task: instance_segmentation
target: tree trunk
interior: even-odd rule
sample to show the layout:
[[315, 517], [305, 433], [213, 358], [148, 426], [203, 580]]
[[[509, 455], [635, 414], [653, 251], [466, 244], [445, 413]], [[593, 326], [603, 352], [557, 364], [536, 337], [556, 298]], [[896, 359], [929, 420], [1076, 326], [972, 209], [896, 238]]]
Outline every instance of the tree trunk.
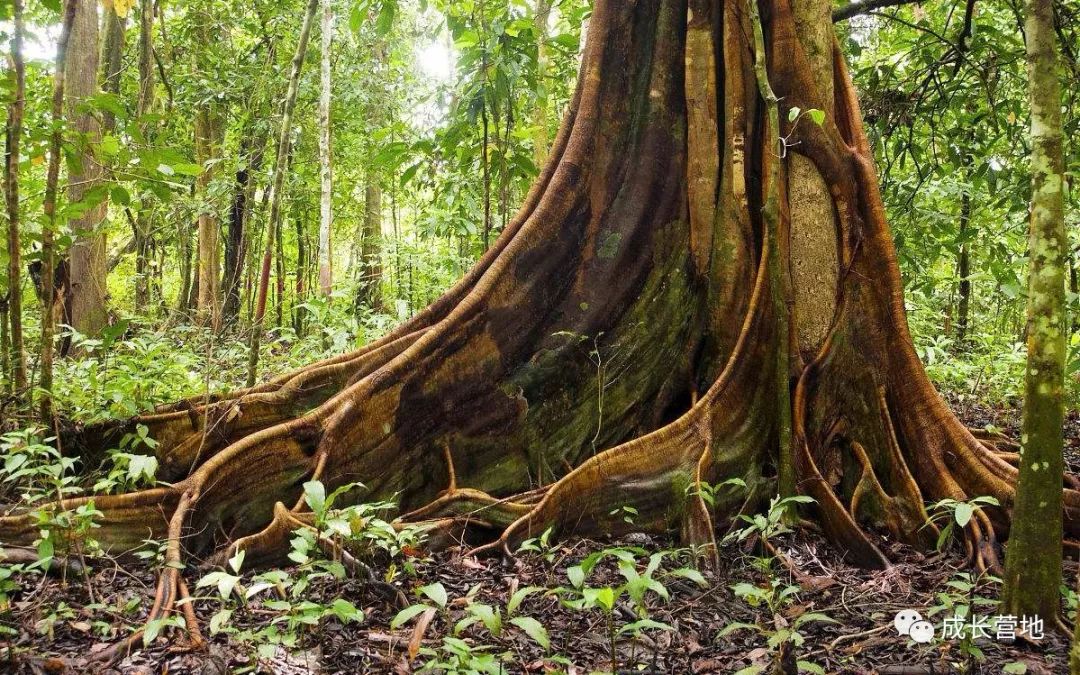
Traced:
[[295, 293], [292, 307], [293, 327], [296, 334], [302, 337], [304, 328], [304, 311], [300, 306], [306, 299], [306, 290], [305, 277], [308, 263], [307, 262], [308, 253], [306, 249], [305, 222], [298, 209], [294, 209], [293, 218], [297, 243], [297, 260], [295, 270], [295, 284], [294, 289]]
[[534, 163], [540, 170], [547, 161], [550, 143], [548, 128], [548, 96], [547, 92], [548, 46], [548, 28], [553, 0], [536, 0], [533, 15], [533, 24], [536, 41], [537, 56], [536, 75], [536, 96], [532, 114]]
[[[102, 13], [102, 28], [104, 35], [101, 48], [101, 92], [119, 96], [122, 71], [126, 21], [126, 14], [122, 17], [118, 14], [112, 0], [104, 0], [102, 4], [104, 9]], [[115, 116], [108, 108], [101, 112], [102, 120], [102, 130], [108, 134], [114, 133], [116, 126]]]
[[42, 296], [40, 370], [38, 386], [42, 393], [40, 408], [41, 423], [47, 428], [53, 428], [53, 417], [51, 393], [53, 378], [54, 328], [54, 313], [57, 300], [56, 285], [53, 281], [55, 274], [55, 248], [56, 208], [63, 135], [67, 53], [80, 3], [79, 0], [67, 0], [64, 9], [61, 32], [57, 43], [51, 111], [51, 131], [49, 143], [49, 157], [43, 201], [44, 220], [42, 224], [41, 243]]
[[1027, 319], [1027, 366], [1025, 382], [1019, 476], [1004, 577], [1002, 611], [1016, 616], [1040, 616], [1049, 623], [1057, 619], [1060, 608], [1059, 590], [1063, 552], [1059, 534], [1062, 530], [1062, 500], [1064, 396], [1064, 367], [1066, 355], [1065, 270], [1068, 247], [1064, 217], [1064, 165], [1061, 92], [1051, 0], [1027, 0], [1025, 26], [1031, 111], [1031, 157], [1032, 191], [1029, 243], [1030, 250]]
[[[99, 49], [99, 20], [97, 2], [79, 2], [71, 34], [65, 77], [66, 81], [68, 114], [72, 131], [89, 145], [79, 153], [79, 161], [69, 173], [68, 199], [72, 203], [81, 202], [104, 178], [103, 168], [95, 154], [95, 146], [101, 139], [101, 124], [94, 114], [79, 109], [82, 104], [98, 93]], [[107, 297], [107, 253], [105, 233], [103, 227], [107, 204], [103, 199], [68, 222], [73, 238], [69, 258], [71, 299], [70, 308], [72, 328], [84, 335], [95, 336], [108, 322]]]
[[207, 100], [196, 114], [195, 125], [195, 144], [197, 161], [203, 168], [197, 179], [197, 188], [205, 202], [198, 217], [198, 244], [197, 248], [198, 290], [196, 306], [197, 319], [201, 324], [211, 326], [216, 332], [220, 326], [220, 294], [219, 225], [215, 207], [207, 190], [217, 172], [216, 166], [208, 166], [207, 162], [220, 156], [223, 128], [217, 104]]
[[[136, 313], [143, 312], [150, 302], [151, 263], [151, 253], [152, 247], [150, 221], [150, 194], [147, 190], [142, 196], [135, 218], [134, 229], [136, 274], [134, 301]], [[136, 117], [140, 120], [151, 111], [154, 103], [153, 36], [154, 0], [142, 0], [140, 8], [138, 59], [139, 84], [136, 110]], [[140, 121], [140, 132], [145, 142], [149, 141], [152, 129], [148, 123]]]
[[193, 257], [192, 244], [192, 230], [197, 229], [188, 222], [179, 221], [177, 235], [178, 243], [178, 252], [180, 268], [181, 287], [177, 299], [177, 311], [182, 314], [189, 312], [193, 306], [193, 287], [195, 286]]
[[332, 81], [331, 76], [330, 60], [333, 32], [333, 9], [330, 0], [322, 0], [322, 6], [319, 120], [320, 191], [320, 217], [318, 254], [319, 284], [321, 294], [325, 297], [330, 297], [333, 282], [331, 237], [332, 223], [332, 189], [331, 122], [330, 114]]
[[250, 220], [252, 195], [254, 182], [253, 177], [261, 170], [266, 144], [265, 133], [256, 130], [254, 120], [241, 139], [238, 164], [236, 172], [225, 247], [224, 298], [222, 313], [224, 324], [234, 323], [239, 315], [241, 302], [241, 288], [250, 234], [247, 226]]
[[363, 227], [360, 243], [359, 279], [357, 303], [358, 308], [362, 306], [377, 312], [383, 308], [381, 292], [382, 272], [381, 256], [382, 250], [382, 194], [378, 176], [373, 171], [368, 170], [365, 180]]
[[[8, 260], [8, 291], [6, 319], [10, 318], [10, 333], [5, 332], [8, 338], [5, 342], [5, 359], [10, 352], [10, 384], [14, 395], [20, 398], [26, 393], [28, 383], [27, 374], [27, 357], [24, 346], [22, 323], [22, 282], [20, 226], [19, 168], [25, 104], [25, 64], [22, 51], [25, 30], [23, 15], [23, 0], [13, 0], [12, 9], [11, 65], [14, 77], [14, 88], [8, 110], [6, 129], [5, 184], [6, 209], [8, 218], [7, 244]], [[9, 374], [5, 367], [4, 376], [8, 378]]]
[[[977, 438], [953, 416], [931, 385], [910, 341], [896, 259], [854, 90], [835, 39], [816, 67], [798, 36], [788, 0], [764, 0], [760, 11], [741, 0], [596, 0], [576, 94], [546, 165], [521, 210], [470, 272], [441, 298], [384, 337], [362, 348], [211, 401], [187, 400], [119, 425], [92, 427], [74, 442], [92, 451], [134, 424], [146, 424], [156, 440], [163, 488], [94, 500], [104, 515], [95, 537], [108, 547], [136, 546], [150, 534], [171, 540], [154, 620], [183, 598], [181, 541], [187, 556], [246, 550], [245, 566], [283, 561], [291, 531], [312, 521], [300, 498], [303, 481], [320, 479], [329, 489], [362, 480], [365, 500], [397, 497], [403, 521], [424, 523], [432, 547], [469, 535], [505, 549], [550, 527], [556, 535], [672, 531], [714, 559], [714, 532], [779, 490], [777, 476], [790, 466], [792, 488], [815, 499], [805, 512], [852, 561], [876, 569], [889, 565], [879, 536], [931, 547], [935, 534], [923, 506], [926, 500], [993, 495], [1004, 507], [979, 508], [962, 532], [971, 565], [997, 569], [997, 536], [1007, 531], [1017, 475], [1015, 459], [996, 438]], [[790, 241], [795, 222], [817, 226], [802, 253], [812, 253], [833, 292], [823, 304], [802, 304], [786, 290], [796, 248]], [[688, 70], [704, 59], [716, 76], [716, 109], [706, 97], [687, 96]], [[2, 541], [33, 539], [32, 517], [0, 518]], [[822, 226], [815, 188], [795, 183], [792, 166], [804, 160], [807, 183], [825, 185], [830, 211]], [[1064, 491], [1069, 547], [1080, 530], [1080, 492]], [[832, 308], [824, 335], [800, 330], [799, 313]], [[788, 119], [791, 107], [826, 111], [822, 124]], [[738, 476], [749, 488], [725, 487], [706, 503], [701, 488]], [[626, 505], [638, 509], [632, 524], [619, 517]]]
[[969, 340], [968, 329], [970, 311], [971, 293], [970, 244], [969, 246], [971, 213], [972, 206], [970, 193], [966, 189], [961, 198], [959, 225], [959, 248], [957, 266], [959, 281], [956, 325], [958, 346], [961, 350], [966, 349]]
[[276, 232], [280, 225], [282, 196], [286, 165], [290, 155], [289, 138], [301, 71], [305, 57], [313, 19], [320, 0], [308, 0], [296, 50], [293, 58], [288, 87], [283, 108], [275, 162], [271, 182], [265, 244], [258, 285], [248, 363], [247, 383], [250, 388], [256, 382], [259, 352], [262, 336], [271, 265], [276, 238]]

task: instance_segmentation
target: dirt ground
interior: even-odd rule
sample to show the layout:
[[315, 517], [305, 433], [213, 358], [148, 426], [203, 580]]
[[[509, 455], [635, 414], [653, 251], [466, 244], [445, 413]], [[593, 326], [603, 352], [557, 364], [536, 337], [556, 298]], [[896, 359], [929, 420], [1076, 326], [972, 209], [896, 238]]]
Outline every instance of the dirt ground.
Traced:
[[[469, 558], [456, 551], [412, 559], [411, 570], [400, 570], [394, 582], [412, 602], [418, 602], [416, 588], [438, 582], [447, 590], [447, 610], [437, 611], [422, 635], [416, 636], [416, 619], [395, 630], [389, 626], [399, 608], [356, 580], [315, 579], [304, 597], [325, 606], [342, 597], [365, 612], [360, 623], [323, 619], [318, 625], [301, 627], [299, 644], [259, 657], [252, 646], [208, 633], [208, 649], [187, 650], [182, 632], [168, 630], [147, 649], [132, 654], [107, 672], [224, 674], [236, 672], [295, 673], [592, 673], [616, 671], [620, 673], [733, 673], [757, 665], [769, 668], [777, 661], [771, 641], [783, 630], [798, 629], [780, 662], [791, 668], [801, 661], [809, 673], [1067, 673], [1068, 640], [1047, 625], [1042, 640], [1013, 641], [985, 622], [987, 636], [968, 641], [941, 634], [956, 605], [970, 605], [977, 619], [996, 614], [994, 580], [968, 578], [958, 551], [932, 556], [891, 541], [880, 542], [896, 565], [878, 573], [854, 568], [811, 529], [777, 538], [777, 548], [790, 566], [775, 561], [771, 576], [761, 571], [760, 552], [751, 542], [730, 543], [722, 549], [722, 569], [707, 573], [704, 585], [672, 571], [690, 566], [688, 551], [667, 553], [653, 575], [670, 599], [650, 591], [643, 602], [649, 620], [667, 625], [618, 632], [642, 617], [623, 594], [609, 615], [601, 609], [573, 609], [554, 589], [572, 586], [565, 570], [595, 551], [618, 547], [639, 573], [646, 573], [650, 554], [673, 547], [673, 542], [642, 536], [602, 542], [569, 539], [543, 551], [523, 552], [513, 558]], [[97, 560], [90, 580], [45, 577], [14, 595], [10, 610], [0, 615], [0, 622], [15, 633], [0, 644], [0, 673], [93, 672], [87, 658], [140, 626], [153, 592], [154, 571], [139, 563]], [[484, 670], [481, 666], [423, 670], [449, 637], [460, 650], [500, 656], [501, 669]], [[755, 607], [732, 591], [738, 583], [802, 587], [773, 610], [762, 603]], [[546, 650], [508, 619], [506, 608], [513, 591], [530, 586], [548, 589], [527, 594], [513, 616], [537, 619], [551, 638]], [[897, 634], [893, 621], [898, 611], [914, 609], [934, 626], [934, 640], [924, 645]], [[504, 624], [496, 636], [479, 621], [459, 631], [454, 642], [455, 625], [468, 614], [468, 602], [500, 608]], [[269, 595], [235, 611], [229, 623], [235, 631], [263, 626], [277, 614], [261, 604]], [[584, 585], [598, 588], [625, 583], [613, 554], [599, 561]], [[965, 416], [973, 427], [989, 423], [1015, 431], [1015, 412], [969, 407]], [[209, 588], [195, 605], [204, 633], [220, 605]], [[1073, 416], [1068, 424], [1072, 470], [1080, 469], [1078, 421]], [[744, 629], [720, 634], [735, 621], [767, 628], [767, 632]], [[1077, 577], [1077, 565], [1070, 561], [1063, 572], [1070, 585]], [[409, 658], [410, 639], [423, 649], [414, 660]]]

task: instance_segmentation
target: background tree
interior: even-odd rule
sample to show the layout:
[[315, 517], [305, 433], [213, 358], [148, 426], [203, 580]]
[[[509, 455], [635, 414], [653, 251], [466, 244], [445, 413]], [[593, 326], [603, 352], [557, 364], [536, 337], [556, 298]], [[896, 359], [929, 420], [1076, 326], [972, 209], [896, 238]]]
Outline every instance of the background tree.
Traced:
[[288, 87], [281, 114], [280, 129], [269, 195], [269, 209], [266, 221], [266, 239], [261, 264], [249, 356], [247, 381], [249, 387], [255, 384], [269, 285], [270, 270], [275, 245], [278, 241], [286, 167], [291, 152], [290, 139], [292, 128], [292, 116], [296, 100], [300, 77], [305, 57], [313, 21], [320, 0], [308, 0], [288, 82]]
[[1057, 619], [1060, 605], [1058, 590], [1061, 583], [1062, 547], [1057, 532], [1062, 530], [1061, 475], [1064, 471], [1063, 448], [1064, 397], [1063, 384], [1066, 355], [1065, 271], [1068, 248], [1064, 217], [1064, 164], [1060, 82], [1052, 3], [1044, 0], [1030, 0], [1026, 5], [1025, 37], [1027, 46], [1031, 110], [1031, 204], [1029, 290], [1027, 328], [1028, 363], [1025, 384], [1020, 471], [1004, 577], [1003, 611], [1016, 616], [1040, 616], [1047, 620]]
[[71, 234], [71, 245], [69, 253], [70, 294], [69, 307], [72, 328], [83, 335], [96, 336], [108, 322], [105, 220], [107, 194], [102, 183], [103, 171], [99, 150], [102, 139], [100, 122], [92, 107], [92, 100], [99, 92], [99, 16], [97, 2], [79, 2], [71, 33], [70, 56], [66, 61], [66, 96], [71, 133], [69, 137], [79, 149], [68, 170], [68, 198], [72, 211], [68, 223]]
[[25, 63], [23, 58], [24, 12], [22, 0], [12, 0], [12, 34], [10, 44], [10, 51], [13, 79], [12, 100], [8, 107], [6, 126], [6, 146], [4, 178], [6, 211], [8, 220], [7, 239], [8, 266], [7, 273], [7, 309], [10, 320], [10, 332], [8, 341], [10, 353], [11, 383], [15, 395], [21, 397], [26, 393], [28, 383], [27, 374], [27, 360], [23, 337], [22, 318], [22, 288], [19, 177], [26, 90], [25, 73]]
[[320, 215], [319, 238], [319, 278], [320, 292], [325, 296], [329, 296], [332, 290], [333, 281], [332, 270], [332, 201], [333, 197], [330, 114], [332, 81], [331, 76], [331, 53], [333, 33], [333, 8], [330, 0], [323, 0], [321, 30], [319, 118], [320, 170]]

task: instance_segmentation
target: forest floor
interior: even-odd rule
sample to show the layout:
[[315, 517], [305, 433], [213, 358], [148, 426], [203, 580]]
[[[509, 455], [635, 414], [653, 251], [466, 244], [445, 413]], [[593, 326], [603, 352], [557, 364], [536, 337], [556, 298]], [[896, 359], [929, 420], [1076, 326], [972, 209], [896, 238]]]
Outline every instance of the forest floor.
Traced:
[[[399, 571], [394, 582], [414, 601], [418, 587], [440, 583], [449, 599], [416, 641], [416, 618], [395, 630], [389, 626], [399, 609], [356, 580], [314, 574], [302, 598], [323, 608], [343, 597], [365, 612], [362, 622], [324, 618], [313, 626], [297, 621], [295, 646], [263, 648], [263, 656], [237, 638], [283, 616], [257, 601], [235, 609], [225, 631], [209, 637], [208, 650], [180, 650], [183, 637], [160, 638], [147, 649], [130, 655], [109, 672], [222, 674], [235, 672], [298, 673], [590, 673], [600, 671], [626, 673], [731, 673], [772, 662], [775, 644], [787, 636], [794, 656], [809, 673], [1067, 673], [1068, 641], [1046, 625], [1044, 639], [1028, 642], [1005, 640], [989, 617], [997, 613], [995, 580], [968, 576], [960, 553], [925, 554], [895, 542], [880, 542], [896, 565], [880, 573], [851, 567], [815, 532], [804, 530], [776, 539], [773, 544], [800, 574], [799, 579], [775, 560], [767, 573], [752, 546], [729, 543], [722, 552], [722, 569], [709, 573], [701, 587], [693, 577], [675, 572], [689, 565], [686, 552], [669, 552], [651, 575], [671, 598], [649, 592], [642, 604], [649, 620], [667, 625], [636, 624], [645, 614], [632, 610], [628, 595], [622, 595], [609, 616], [602, 608], [573, 609], [559, 599], [576, 597], [566, 570], [598, 551], [608, 551], [587, 577], [588, 588], [617, 587], [627, 582], [617, 565], [619, 556], [635, 560], [635, 569], [646, 576], [650, 554], [671, 548], [672, 542], [636, 535], [616, 541], [569, 540], [507, 558], [471, 558], [454, 551], [410, 559], [408, 574]], [[18, 634], [0, 648], [0, 672], [90, 672], [86, 658], [138, 626], [153, 592], [154, 572], [145, 565], [98, 560], [90, 580], [72, 579], [66, 585], [50, 577], [15, 596], [10, 613], [0, 619]], [[925, 645], [897, 635], [892, 618], [904, 609], [914, 609], [935, 626], [935, 640]], [[1012, 434], [1018, 422], [1014, 410], [967, 405], [964, 417], [972, 427], [991, 424]], [[548, 650], [511, 622], [506, 607], [515, 591], [532, 586], [544, 589], [525, 594], [513, 616], [534, 618], [551, 638]], [[986, 637], [972, 636], [970, 615], [965, 639], [942, 635], [943, 624], [967, 606], [976, 618], [985, 618]], [[743, 582], [777, 589], [774, 599], [799, 582], [802, 588], [785, 599], [753, 606], [732, 587]], [[471, 614], [468, 604], [501, 608], [503, 626], [494, 632], [479, 621], [455, 633], [455, 624]], [[222, 602], [206, 587], [195, 607], [205, 633]], [[1069, 463], [1080, 472], [1080, 423], [1074, 414], [1067, 425]], [[1066, 561], [1065, 580], [1077, 579], [1077, 565]], [[752, 628], [720, 631], [736, 622], [759, 626]], [[490, 655], [498, 655], [502, 667], [485, 665]], [[410, 661], [410, 640], [422, 650]], [[438, 661], [442, 668], [422, 670]]]

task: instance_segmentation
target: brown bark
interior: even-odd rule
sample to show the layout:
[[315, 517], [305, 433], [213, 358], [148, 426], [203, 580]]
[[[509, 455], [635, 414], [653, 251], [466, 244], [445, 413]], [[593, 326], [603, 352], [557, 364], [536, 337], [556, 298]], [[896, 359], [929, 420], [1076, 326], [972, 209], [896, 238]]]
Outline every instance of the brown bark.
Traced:
[[79, 0], [67, 0], [64, 7], [61, 32], [57, 44], [51, 111], [52, 130], [49, 142], [49, 157], [43, 201], [44, 220], [41, 233], [42, 275], [42, 311], [41, 315], [42, 337], [38, 386], [43, 393], [40, 405], [40, 418], [46, 428], [51, 428], [53, 420], [51, 394], [53, 375], [54, 331], [54, 313], [57, 300], [56, 284], [51, 282], [55, 275], [55, 246], [56, 210], [63, 132], [67, 51], [79, 6]]
[[[82, 148], [76, 168], [68, 172], [68, 198], [71, 203], [79, 203], [104, 177], [104, 169], [93, 149], [101, 138], [101, 123], [92, 112], [80, 109], [86, 100], [98, 93], [99, 49], [99, 20], [97, 2], [80, 2], [76, 11], [69, 47], [70, 58], [66, 62], [66, 103], [70, 120], [69, 130]], [[103, 200], [68, 222], [74, 239], [69, 254], [71, 296], [70, 309], [72, 327], [82, 335], [95, 336], [108, 323], [107, 294], [107, 248], [103, 226], [107, 203]]]
[[[155, 94], [155, 84], [153, 58], [153, 34], [154, 0], [141, 0], [139, 12], [138, 58], [138, 90], [136, 106], [136, 117], [140, 122], [139, 130], [144, 142], [149, 142], [153, 129], [143, 118], [153, 109]], [[133, 238], [135, 253], [135, 284], [134, 303], [136, 312], [142, 312], [149, 304], [153, 270], [151, 266], [153, 245], [150, 221], [151, 206], [148, 194], [143, 196], [134, 219], [133, 228]]]
[[[932, 538], [923, 501], [992, 494], [1006, 507], [979, 510], [963, 532], [970, 563], [978, 568], [997, 567], [996, 537], [1007, 533], [1017, 470], [991, 439], [977, 439], [953, 416], [929, 383], [907, 333], [900, 276], [854, 91], [835, 40], [829, 65], [834, 100], [823, 102], [786, 0], [763, 1], [761, 30], [744, 0], [727, 0], [687, 24], [687, 0], [598, 0], [594, 9], [578, 89], [547, 164], [519, 212], [472, 270], [443, 297], [388, 335], [361, 349], [208, 402], [184, 401], [112, 428], [91, 428], [80, 441], [91, 446], [140, 422], [158, 439], [163, 488], [94, 501], [106, 516], [97, 537], [110, 547], [136, 546], [150, 533], [170, 538], [169, 562], [180, 563], [180, 541], [191, 556], [245, 549], [249, 565], [282, 561], [289, 531], [304, 524], [301, 483], [316, 478], [333, 487], [360, 480], [368, 500], [398, 495], [402, 520], [426, 523], [433, 547], [464, 530], [503, 548], [552, 526], [558, 535], [672, 531], [713, 554], [715, 529], [777, 490], [776, 474], [789, 464], [793, 489], [816, 500], [806, 512], [854, 562], [873, 567], [888, 566], [878, 535], [922, 545]], [[837, 290], [827, 332], [814, 350], [793, 341], [784, 274], [791, 261], [790, 158], [780, 158], [780, 138], [789, 138], [825, 183], [834, 209]], [[0, 518], [0, 541], [19, 541], [34, 536], [32, 518]], [[751, 490], [723, 490], [713, 505], [701, 500], [698, 487], [733, 477], [745, 479]], [[1064, 491], [1068, 546], [1080, 532], [1080, 492]], [[160, 617], [183, 587], [174, 563], [159, 584]], [[787, 122], [789, 107], [829, 110], [823, 125]], [[689, 79], [705, 82], [716, 72], [717, 104], [686, 92]], [[716, 185], [711, 226], [701, 215], [711, 186]], [[639, 512], [632, 524], [617, 515], [628, 504]], [[715, 61], [704, 69], [686, 55]]]
[[203, 168], [196, 181], [198, 191], [205, 201], [198, 217], [198, 244], [197, 248], [198, 290], [196, 308], [198, 321], [217, 330], [220, 326], [221, 295], [219, 291], [220, 276], [219, 227], [216, 209], [208, 194], [208, 188], [218, 170], [206, 162], [219, 158], [223, 134], [223, 124], [217, 104], [209, 100], [201, 106], [195, 117], [195, 144], [197, 161]]
[[381, 287], [382, 277], [381, 255], [382, 251], [382, 193], [378, 176], [372, 171], [368, 171], [365, 180], [363, 224], [360, 243], [359, 278], [357, 307], [366, 307], [376, 312], [382, 309]]

